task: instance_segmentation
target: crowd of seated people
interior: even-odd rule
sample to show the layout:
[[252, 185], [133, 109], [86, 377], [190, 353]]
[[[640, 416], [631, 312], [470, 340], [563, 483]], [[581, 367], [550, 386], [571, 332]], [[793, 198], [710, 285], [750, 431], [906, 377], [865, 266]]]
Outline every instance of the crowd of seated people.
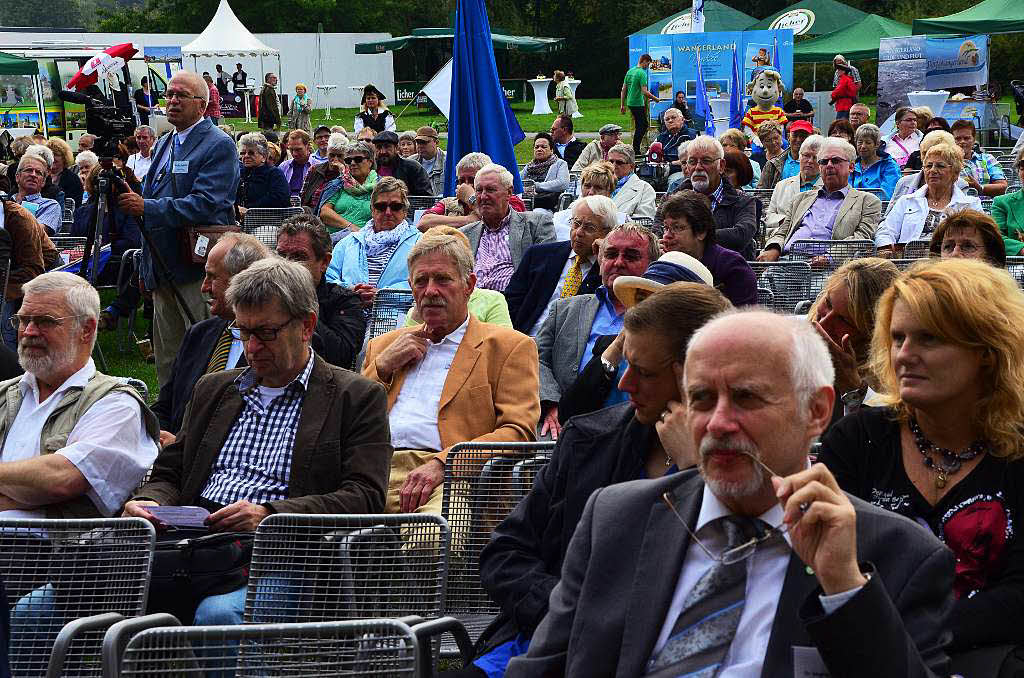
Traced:
[[[975, 148], [976, 130], [960, 123], [921, 136], [909, 110], [888, 140], [869, 122], [850, 127], [852, 139], [820, 136], [809, 123], [760, 126], [764, 165], [748, 155], [743, 134], [674, 139], [682, 116], [664, 118], [680, 174], [662, 197], [638, 173], [638, 157], [613, 128], [580, 151], [594, 160], [570, 173], [562, 142], [541, 131], [525, 168], [505, 168], [480, 152], [453, 159], [457, 190], [418, 215], [409, 198], [435, 195], [443, 152], [431, 127], [399, 135], [378, 91], [366, 91], [358, 139], [331, 130], [245, 133], [237, 140], [235, 212], [299, 204], [308, 210], [281, 223], [271, 244], [244, 233], [225, 233], [206, 252], [201, 288], [211, 315], [188, 328], [152, 409], [124, 385], [99, 373], [89, 357], [102, 319], [94, 289], [80, 278], [47, 272], [48, 232], [86, 234], [98, 210], [98, 164], [62, 143], [24, 144], [13, 175], [17, 199], [4, 204], [4, 220], [20, 264], [4, 295], [23, 374], [0, 386], [8, 410], [0, 471], [0, 518], [138, 516], [162, 528], [157, 506], [200, 506], [212, 532], [252, 532], [271, 513], [440, 514], [448, 490], [449, 511], [473, 509], [444, 479], [456, 444], [555, 442], [550, 457], [479, 555], [479, 581], [499, 610], [466, 665], [442, 673], [451, 677], [572, 675], [787, 675], [807, 666], [808, 675], [1013, 675], [1022, 638], [1024, 544], [1018, 534], [1024, 405], [1024, 296], [1005, 266], [1023, 247], [1014, 201], [995, 159]], [[821, 275], [809, 312], [785, 316], [757, 307], [760, 263], [809, 258]], [[237, 624], [244, 620], [248, 585], [205, 596], [184, 623]], [[142, 246], [132, 215], [114, 211], [100, 233], [114, 254], [101, 280], [108, 283], [125, 250]], [[141, 141], [121, 161], [134, 193], [159, 172], [158, 148], [140, 127]], [[381, 290], [402, 290], [410, 301], [390, 332], [366, 334]], [[15, 625], [53, 608], [53, 590], [43, 585], [11, 602]], [[84, 189], [71, 228], [48, 224], [73, 180]], [[871, 241], [878, 255], [841, 260], [840, 250], [799, 241]], [[84, 406], [68, 417], [52, 407], [68, 392], [81, 390]], [[926, 241], [929, 256], [912, 265], [901, 260], [910, 241]], [[749, 189], [769, 184], [773, 195], [765, 210]], [[533, 190], [516, 195], [517, 180], [533, 181]], [[989, 216], [981, 198], [997, 197]], [[897, 161], [892, 146], [913, 150]]]

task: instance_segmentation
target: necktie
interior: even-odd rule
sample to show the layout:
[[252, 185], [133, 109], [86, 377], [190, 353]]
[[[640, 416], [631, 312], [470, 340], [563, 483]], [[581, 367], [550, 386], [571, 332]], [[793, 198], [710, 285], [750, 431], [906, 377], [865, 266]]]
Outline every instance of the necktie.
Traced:
[[211, 356], [206, 372], [208, 374], [225, 370], [227, 366], [227, 362], [233, 341], [233, 338], [229, 329], [226, 328], [219, 338], [216, 346]]
[[[718, 562], [702, 576], [688, 594], [668, 640], [660, 653], [649, 661], [647, 676], [665, 678], [685, 675], [689, 678], [710, 678], [716, 674], [733, 640], [744, 607], [746, 578], [746, 561], [742, 560], [728, 565]], [[748, 541], [755, 534], [754, 523], [750, 519], [738, 516], [725, 516], [717, 521], [726, 537], [726, 551]]]
[[582, 282], [582, 272], [580, 263], [581, 257], [576, 255], [568, 272], [562, 288], [561, 298], [571, 297], [577, 294]]

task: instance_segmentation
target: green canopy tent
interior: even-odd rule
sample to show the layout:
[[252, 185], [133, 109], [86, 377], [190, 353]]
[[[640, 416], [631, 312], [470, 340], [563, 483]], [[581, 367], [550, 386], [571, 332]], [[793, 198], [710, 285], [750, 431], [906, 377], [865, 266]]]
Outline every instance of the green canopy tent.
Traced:
[[888, 37], [899, 37], [911, 35], [911, 26], [875, 15], [867, 15], [856, 23], [813, 39], [799, 42], [794, 46], [794, 62], [803, 63], [831, 62], [836, 54], [841, 53], [850, 61], [877, 59], [881, 39]]
[[0, 52], [0, 75], [22, 75], [31, 77], [33, 85], [33, 90], [36, 100], [40, 123], [39, 127], [46, 138], [48, 135], [43, 94], [39, 74], [39, 67], [35, 59], [25, 58], [3, 52]]
[[[705, 18], [704, 31], [709, 32], [732, 31], [742, 31], [757, 23], [757, 19], [715, 0], [707, 0], [704, 4], [704, 14]], [[686, 33], [690, 32], [691, 18], [691, 10], [687, 9], [638, 30], [633, 34], [667, 34]]]
[[792, 29], [795, 35], [806, 35], [813, 36], [827, 34], [859, 22], [868, 15], [865, 12], [834, 0], [802, 0], [748, 27], [748, 30]]
[[[454, 37], [453, 28], [421, 28], [412, 30], [411, 35], [363, 43], [356, 43], [355, 54], [373, 54], [402, 49], [412, 44], [427, 41], [452, 41]], [[495, 50], [514, 51], [532, 53], [544, 53], [559, 50], [564, 47], [564, 38], [521, 36], [492, 33], [492, 41]]]
[[946, 16], [927, 19], [915, 19], [913, 23], [913, 34], [995, 34], [1020, 32], [1024, 31], [1024, 5], [1018, 0], [984, 0], [978, 4], [964, 10]]

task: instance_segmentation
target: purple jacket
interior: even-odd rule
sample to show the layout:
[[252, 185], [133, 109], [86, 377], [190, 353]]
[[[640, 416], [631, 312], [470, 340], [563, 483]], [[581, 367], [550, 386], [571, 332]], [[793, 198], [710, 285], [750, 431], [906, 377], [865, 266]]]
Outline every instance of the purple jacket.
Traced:
[[710, 244], [705, 250], [701, 262], [710, 270], [716, 286], [736, 307], [757, 304], [756, 280], [753, 270], [740, 254], [716, 244]]

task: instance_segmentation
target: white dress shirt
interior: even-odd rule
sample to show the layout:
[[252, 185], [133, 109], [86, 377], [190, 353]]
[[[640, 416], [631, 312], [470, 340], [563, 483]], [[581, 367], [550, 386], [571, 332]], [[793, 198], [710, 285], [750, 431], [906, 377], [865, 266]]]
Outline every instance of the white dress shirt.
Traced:
[[[147, 434], [139, 403], [126, 393], [111, 393], [98, 401], [84, 413], [70, 433], [66, 446], [54, 452], [68, 459], [82, 474], [90, 485], [87, 494], [102, 516], [114, 516], [156, 459], [158, 449], [155, 441]], [[40, 455], [40, 438], [43, 425], [70, 388], [84, 386], [97, 370], [91, 358], [85, 366], [70, 377], [42, 403], [38, 403], [39, 391], [34, 374], [26, 373], [19, 385], [22, 397], [22, 403], [6, 437], [0, 459], [4, 463], [34, 458]], [[30, 510], [16, 510], [0, 511], [1, 518], [46, 518], [45, 508]]]
[[[529, 332], [529, 336], [536, 337], [544, 321], [548, 315], [551, 307], [555, 300], [560, 298], [568, 272], [576, 259], [578, 255], [574, 250], [570, 250], [570, 254], [566, 261], [560, 274], [558, 282], [541, 315], [538, 320]], [[592, 257], [581, 263], [581, 272], [583, 279], [587, 276], [593, 264], [593, 257]]]
[[178, 141], [179, 146], [183, 146], [186, 141], [188, 136], [193, 129], [206, 118], [201, 118], [184, 130], [172, 133], [172, 138], [168, 143], [170, 144], [163, 153], [161, 158], [159, 167], [160, 171], [167, 171], [167, 166], [170, 160], [173, 150], [173, 145], [175, 142], [174, 136], [176, 136]]
[[[717, 678], [759, 678], [762, 674], [762, 667], [791, 555], [798, 558], [791, 548], [790, 537], [786, 532], [783, 540], [773, 539], [758, 545], [754, 553], [744, 561], [747, 568], [745, 603], [736, 632]], [[684, 559], [670, 607], [652, 655], [656, 656], [665, 645], [679, 616], [687, 595], [700, 579], [715, 563], [692, 537]], [[725, 550], [725, 539], [719, 524], [704, 528], [712, 521], [730, 514], [730, 510], [705, 486], [700, 510], [694, 532], [710, 551], [717, 554]], [[818, 596], [827, 614], [832, 613], [861, 589], [857, 589], [829, 596]], [[768, 525], [765, 530], [781, 525], [784, 513], [780, 505], [775, 504], [758, 518]]]
[[441, 393], [458, 348], [465, 334], [469, 318], [467, 314], [466, 321], [437, 344], [428, 339], [427, 351], [422, 360], [410, 369], [404, 381], [400, 392], [389, 414], [392, 444], [395, 449], [411, 449], [429, 451], [441, 451], [441, 443], [437, 424]]
[[140, 152], [130, 155], [127, 162], [127, 166], [132, 170], [135, 175], [140, 181], [144, 181], [152, 163], [152, 151], [148, 157], [143, 157]]

